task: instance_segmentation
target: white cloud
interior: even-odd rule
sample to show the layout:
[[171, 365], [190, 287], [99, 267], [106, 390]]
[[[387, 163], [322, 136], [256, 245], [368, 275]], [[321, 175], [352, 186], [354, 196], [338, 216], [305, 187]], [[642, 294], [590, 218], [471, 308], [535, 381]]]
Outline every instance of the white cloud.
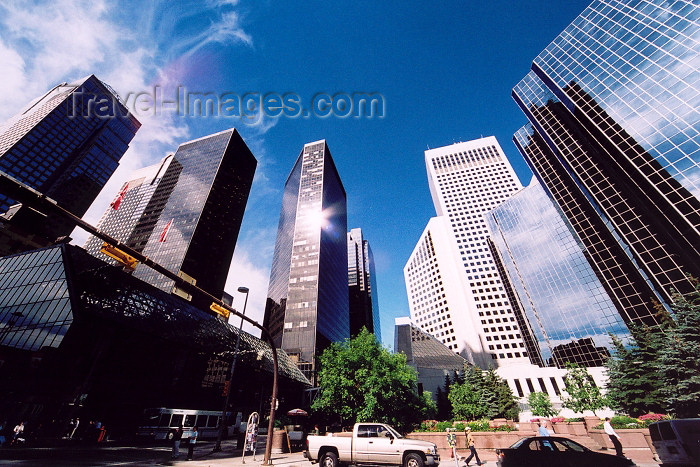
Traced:
[[[225, 287], [226, 291], [234, 297], [233, 306], [237, 311], [243, 311], [245, 294], [236, 291], [240, 287], [246, 287], [250, 290], [246, 309], [246, 316], [262, 324], [264, 316], [264, 310], [267, 296], [269, 276], [269, 269], [256, 264], [253, 260], [257, 253], [246, 250], [237, 247]], [[245, 322], [243, 329], [256, 336], [260, 336], [260, 330]], [[241, 318], [232, 317], [229, 322], [238, 326]]]

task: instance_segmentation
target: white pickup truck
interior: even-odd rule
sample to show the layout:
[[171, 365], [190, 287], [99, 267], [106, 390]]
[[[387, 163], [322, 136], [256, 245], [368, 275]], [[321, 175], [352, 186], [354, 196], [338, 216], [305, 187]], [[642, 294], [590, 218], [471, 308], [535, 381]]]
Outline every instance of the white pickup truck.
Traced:
[[389, 425], [377, 423], [356, 423], [352, 432], [330, 433], [324, 436], [307, 436], [307, 449], [303, 455], [313, 463], [319, 462], [322, 467], [337, 467], [341, 464], [372, 464], [399, 465], [407, 467], [439, 466], [439, 458], [436, 445], [430, 442], [405, 438]]

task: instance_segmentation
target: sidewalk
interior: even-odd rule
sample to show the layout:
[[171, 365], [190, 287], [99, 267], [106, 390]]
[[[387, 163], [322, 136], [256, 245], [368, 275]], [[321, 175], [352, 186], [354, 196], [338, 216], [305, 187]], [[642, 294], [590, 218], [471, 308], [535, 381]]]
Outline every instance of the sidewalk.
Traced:
[[[251, 453], [246, 453], [245, 459], [242, 456], [242, 450], [234, 449], [235, 441], [223, 441], [221, 452], [213, 452], [213, 443], [202, 444], [195, 449], [192, 462], [185, 460], [187, 453], [187, 445], [183, 443], [180, 450], [180, 455], [178, 459], [173, 461], [165, 462], [161, 465], [184, 466], [200, 467], [211, 466], [234, 466], [257, 467], [263, 464], [264, 454], [264, 446], [258, 449], [254, 461]], [[293, 452], [293, 453], [271, 454], [271, 465], [283, 467], [312, 467], [311, 462], [304, 458], [303, 452]]]

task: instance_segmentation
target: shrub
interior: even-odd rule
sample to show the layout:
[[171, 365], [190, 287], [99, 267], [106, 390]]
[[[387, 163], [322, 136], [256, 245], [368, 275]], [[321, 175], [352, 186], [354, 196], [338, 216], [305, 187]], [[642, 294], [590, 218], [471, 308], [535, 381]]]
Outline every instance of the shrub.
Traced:
[[460, 431], [464, 431], [464, 430], [467, 425], [467, 423], [463, 421], [459, 421], [461, 422], [454, 422], [454, 426], [455, 430]]
[[552, 423], [560, 423], [565, 421], [565, 418], [563, 417], [553, 417], [555, 418], [551, 418], [550, 421]]
[[584, 421], [582, 417], [577, 417], [573, 418], [567, 418], [564, 420], [568, 423], [569, 422], [580, 422]]
[[444, 432], [448, 428], [453, 428], [453, 422], [449, 421], [443, 421], [437, 423], [435, 431], [440, 432]]
[[430, 432], [437, 431], [436, 427], [437, 427], [438, 420], [425, 420], [423, 421], [422, 421], [419, 428], [418, 427], [418, 431], [425, 432]]
[[477, 431], [481, 432], [490, 431], [489, 422], [488, 420], [478, 420], [480, 421], [476, 421], [468, 422], [467, 424], [470, 428], [471, 426], [472, 431]]
[[508, 425], [503, 425], [493, 429], [493, 431], [498, 432], [510, 432], [515, 430], [516, 429]]

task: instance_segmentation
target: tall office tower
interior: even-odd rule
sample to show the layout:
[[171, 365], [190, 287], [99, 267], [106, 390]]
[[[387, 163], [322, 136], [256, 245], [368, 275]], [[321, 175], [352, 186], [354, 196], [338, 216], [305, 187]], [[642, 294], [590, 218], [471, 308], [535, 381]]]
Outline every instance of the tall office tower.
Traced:
[[[100, 222], [100, 228], [173, 272], [193, 278], [198, 286], [216, 297], [221, 297], [232, 258], [257, 162], [236, 129], [230, 129], [181, 144], [175, 153], [154, 166], [142, 169], [132, 176], [130, 181], [124, 184]], [[135, 276], [165, 291], [173, 292], [173, 281], [147, 267], [139, 265], [134, 272]], [[86, 249], [97, 256], [102, 241], [91, 237], [86, 244]]]
[[[61, 206], [77, 216], [82, 216], [90, 206], [118, 165], [140, 125], [111, 88], [94, 76], [94, 74], [72, 83], [63, 83], [56, 86], [5, 123], [0, 131], [0, 170], [54, 200]], [[61, 217], [50, 214], [44, 217], [0, 193], [0, 256], [53, 244], [57, 238], [69, 235], [74, 228], [73, 224]]]
[[672, 288], [684, 293], [692, 289], [688, 275], [700, 277], [700, 51], [699, 9], [694, 1], [596, 0], [534, 60], [530, 73], [515, 87], [512, 95], [531, 123], [515, 134], [514, 141], [552, 198], [556, 201], [583, 245], [590, 262], [624, 320], [652, 324], [657, 322], [655, 302], [670, 303]]
[[[129, 181], [125, 182], [97, 224], [97, 228], [104, 233], [141, 252], [151, 234], [156, 221], [175, 184], [176, 178], [170, 177], [169, 190], [160, 189], [159, 194], [163, 195], [157, 204], [162, 209], [154, 211], [153, 222], [146, 223], [151, 227], [145, 231], [136, 228], [137, 225], [144, 224], [144, 213], [149, 204], [153, 206], [152, 199], [164, 178], [165, 173], [174, 174], [174, 170], [168, 171], [169, 165], [174, 161], [172, 153], [157, 164], [137, 170], [131, 174]], [[84, 247], [92, 255], [107, 260], [100, 252], [103, 244], [103, 240], [90, 235]], [[134, 237], [138, 237], [138, 241], [134, 241]]]
[[496, 250], [514, 287], [516, 298], [524, 312], [530, 331], [527, 335], [535, 338], [537, 350], [546, 364], [563, 368], [568, 361], [588, 367], [603, 366], [611, 348], [610, 333], [626, 341], [629, 335], [627, 327], [594, 271], [588, 263], [584, 250], [537, 180], [533, 179], [530, 185], [487, 214], [487, 221]]
[[282, 348], [297, 364], [306, 377], [315, 383], [316, 358], [330, 343], [350, 337], [348, 294], [347, 225], [346, 194], [325, 140], [320, 140], [304, 146], [285, 184], [277, 237], [273, 258], [264, 322], [277, 346]]
[[348, 276], [349, 294], [350, 328], [351, 335], [355, 337], [363, 327], [376, 336], [377, 340], [381, 342], [381, 334], [374, 257], [368, 241], [364, 239], [361, 228], [356, 228], [347, 233], [348, 251]]
[[[474, 364], [484, 367], [530, 361], [523, 337], [522, 316], [512, 305], [507, 294], [507, 286], [500, 274], [488, 245], [489, 234], [484, 217], [485, 213], [496, 207], [520, 189], [521, 185], [500, 146], [494, 136], [425, 151], [425, 157], [430, 189], [438, 217], [430, 222], [404, 269], [412, 321]], [[449, 273], [437, 272], [450, 269]]]

